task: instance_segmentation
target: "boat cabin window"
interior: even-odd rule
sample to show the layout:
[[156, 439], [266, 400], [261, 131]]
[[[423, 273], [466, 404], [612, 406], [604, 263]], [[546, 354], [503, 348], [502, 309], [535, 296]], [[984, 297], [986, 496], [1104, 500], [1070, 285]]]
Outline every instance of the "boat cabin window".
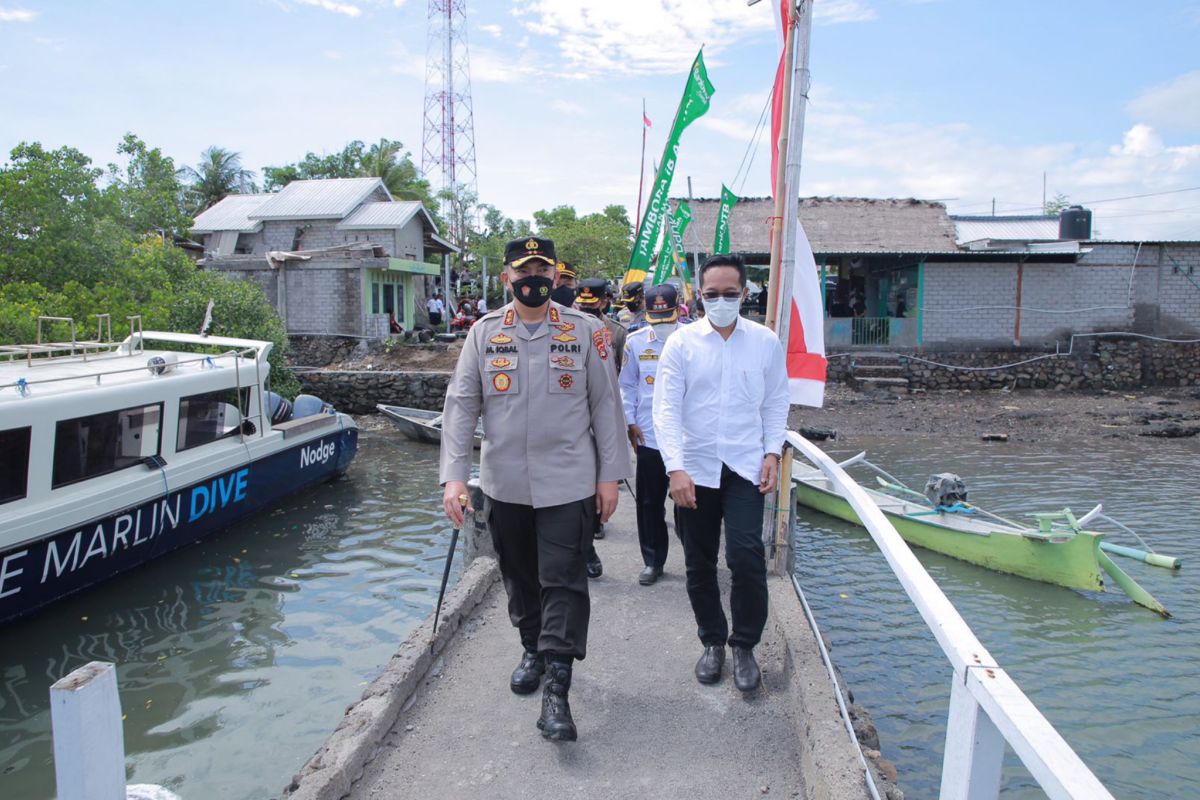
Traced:
[[59, 421], [56, 427], [52, 487], [56, 488], [130, 467], [140, 463], [147, 457], [160, 454], [162, 405], [154, 404]]
[[24, 498], [27, 492], [27, 485], [31, 428], [25, 427], [0, 431], [0, 453], [4, 454], [0, 462], [0, 504], [6, 503]]
[[190, 396], [180, 399], [176, 451], [181, 451], [235, 435], [239, 432], [243, 416], [239, 408], [247, 408], [249, 400], [249, 389], [242, 389], [240, 400], [238, 390], [232, 388], [223, 390]]

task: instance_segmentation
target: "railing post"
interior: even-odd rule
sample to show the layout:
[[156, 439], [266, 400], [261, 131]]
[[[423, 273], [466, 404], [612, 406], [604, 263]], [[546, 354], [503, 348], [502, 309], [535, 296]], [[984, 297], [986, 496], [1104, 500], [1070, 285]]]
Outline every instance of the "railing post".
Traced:
[[1005, 744], [1003, 736], [973, 696], [959, 673], [954, 672], [947, 725], [940, 795], [940, 800], [997, 800], [999, 793]]
[[126, 800], [125, 765], [121, 712], [114, 664], [93, 661], [69, 674], [52, 685], [50, 690], [54, 756], [58, 799], [65, 800]]

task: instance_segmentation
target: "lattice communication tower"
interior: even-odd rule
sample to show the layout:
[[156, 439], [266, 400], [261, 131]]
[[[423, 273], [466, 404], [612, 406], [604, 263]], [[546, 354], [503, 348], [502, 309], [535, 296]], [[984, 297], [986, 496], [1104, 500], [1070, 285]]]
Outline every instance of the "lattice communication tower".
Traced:
[[[477, 191], [476, 166], [466, 13], [466, 0], [429, 0], [422, 169], [424, 175], [434, 189], [456, 196], [464, 191], [473, 193]], [[452, 201], [443, 198], [440, 203], [443, 218], [449, 221], [452, 235], [458, 233], [457, 227], [466, 223], [454, 211]]]

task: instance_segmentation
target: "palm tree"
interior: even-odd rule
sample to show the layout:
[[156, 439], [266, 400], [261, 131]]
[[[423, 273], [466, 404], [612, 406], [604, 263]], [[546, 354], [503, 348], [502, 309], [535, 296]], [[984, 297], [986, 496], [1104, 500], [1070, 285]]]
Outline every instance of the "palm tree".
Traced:
[[419, 200], [429, 204], [432, 200], [427, 182], [422, 179], [408, 152], [404, 150], [402, 142], [381, 138], [380, 142], [371, 146], [361, 158], [359, 172], [362, 177], [379, 177], [394, 197], [405, 200]]
[[253, 182], [256, 173], [242, 168], [239, 154], [214, 145], [202, 152], [200, 162], [195, 168], [185, 167], [180, 170], [181, 177], [189, 183], [188, 194], [195, 213], [205, 210], [230, 194], [255, 192], [256, 188]]

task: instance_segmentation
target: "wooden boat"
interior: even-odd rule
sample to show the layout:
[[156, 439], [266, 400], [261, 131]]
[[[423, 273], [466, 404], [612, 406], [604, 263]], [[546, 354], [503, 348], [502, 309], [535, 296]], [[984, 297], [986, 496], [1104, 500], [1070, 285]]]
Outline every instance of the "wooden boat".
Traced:
[[[1108, 556], [1107, 551], [1135, 557], [1152, 564], [1178, 568], [1179, 560], [1106, 543], [1103, 533], [1083, 529], [1083, 525], [1100, 515], [1100, 507], [1077, 519], [1068, 508], [1056, 513], [1037, 514], [1038, 527], [1027, 526], [1002, 518], [966, 503], [935, 507], [923, 495], [894, 480], [877, 479], [885, 491], [863, 487], [900, 534], [910, 544], [1000, 572], [1080, 590], [1105, 591], [1104, 572], [1135, 602], [1168, 617], [1168, 611]], [[862, 524], [850, 505], [832, 487], [822, 471], [807, 463], [793, 462], [792, 473], [796, 503], [855, 524]], [[862, 463], [878, 470], [860, 455], [842, 464]]]
[[[392, 405], [378, 404], [377, 409], [392, 421], [405, 436], [415, 441], [431, 444], [441, 444], [441, 412]], [[480, 449], [483, 435], [482, 426], [478, 424], [474, 438], [474, 448]]]

